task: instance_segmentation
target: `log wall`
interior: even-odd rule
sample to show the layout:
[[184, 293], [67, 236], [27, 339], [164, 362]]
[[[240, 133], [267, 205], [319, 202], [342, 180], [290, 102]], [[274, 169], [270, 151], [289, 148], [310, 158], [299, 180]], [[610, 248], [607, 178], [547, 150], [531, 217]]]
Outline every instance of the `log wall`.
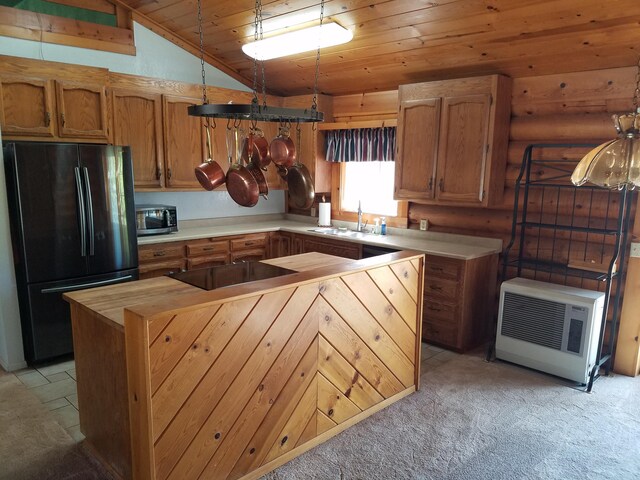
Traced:
[[[507, 245], [511, 237], [512, 213], [515, 194], [514, 185], [519, 172], [525, 147], [534, 143], [601, 143], [616, 136], [610, 114], [631, 111], [636, 70], [633, 66], [587, 72], [517, 78], [513, 79], [512, 110], [510, 137], [503, 202], [491, 208], [471, 208], [439, 206], [409, 203], [409, 228], [418, 228], [420, 219], [428, 219], [431, 231], [499, 238]], [[334, 116], [337, 121], [380, 116], [387, 119], [397, 111], [397, 95], [394, 91], [339, 97], [334, 100]], [[626, 338], [618, 340], [624, 351], [620, 351], [615, 366], [617, 372], [636, 375], [639, 367], [638, 338], [640, 331], [640, 319], [631, 317], [631, 305], [625, 306], [621, 322], [621, 334]], [[627, 290], [630, 303], [632, 297], [640, 298], [640, 266], [635, 264], [639, 260], [634, 258], [629, 260]], [[550, 255], [559, 246], [542, 237], [540, 244], [529, 244], [524, 248], [539, 250], [541, 256]], [[600, 201], [594, 201], [595, 215], [601, 222], [615, 220], [617, 207], [607, 212]], [[559, 217], [571, 215], [574, 202], [560, 198], [558, 208]], [[586, 150], [561, 151], [562, 156], [571, 162], [577, 162]], [[585, 283], [583, 288], [594, 288], [599, 285]], [[576, 203], [585, 203], [586, 199], [577, 198]]]

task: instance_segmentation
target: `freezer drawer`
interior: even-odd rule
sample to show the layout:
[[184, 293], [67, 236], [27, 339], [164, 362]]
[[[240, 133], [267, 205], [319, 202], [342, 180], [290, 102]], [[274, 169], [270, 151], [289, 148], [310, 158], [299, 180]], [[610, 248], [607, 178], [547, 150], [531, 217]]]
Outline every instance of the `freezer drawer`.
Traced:
[[73, 349], [70, 310], [68, 303], [62, 299], [62, 294], [66, 292], [125, 282], [138, 279], [138, 269], [131, 269], [112, 274], [78, 278], [69, 280], [31, 284], [22, 293], [20, 301], [23, 340], [25, 352], [25, 358], [29, 364], [41, 362], [59, 356], [72, 353]]

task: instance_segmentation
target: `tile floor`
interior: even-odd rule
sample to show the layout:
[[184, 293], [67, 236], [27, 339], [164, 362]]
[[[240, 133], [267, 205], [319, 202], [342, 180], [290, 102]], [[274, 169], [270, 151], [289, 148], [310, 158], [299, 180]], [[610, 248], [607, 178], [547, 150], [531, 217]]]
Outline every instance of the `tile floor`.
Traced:
[[81, 441], [84, 437], [80, 431], [79, 422], [78, 404], [75, 374], [75, 364], [73, 360], [34, 368], [28, 368], [14, 372], [17, 378], [39, 398], [42, 404], [48, 408], [58, 423], [77, 441]]
[[[85, 437], [80, 433], [78, 405], [76, 389], [75, 364], [73, 360], [63, 362], [35, 368], [29, 368], [14, 372], [16, 376], [26, 387], [30, 389], [51, 412], [57, 421], [69, 434], [72, 438], [79, 442]], [[422, 368], [436, 368], [460, 354], [445, 350], [438, 347], [422, 343]]]

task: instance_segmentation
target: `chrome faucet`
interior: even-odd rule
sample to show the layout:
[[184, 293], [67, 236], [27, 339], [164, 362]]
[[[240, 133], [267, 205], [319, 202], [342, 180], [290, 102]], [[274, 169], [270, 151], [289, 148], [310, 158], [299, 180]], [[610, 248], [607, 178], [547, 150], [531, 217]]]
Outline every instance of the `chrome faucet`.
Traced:
[[362, 221], [362, 216], [361, 201], [359, 201], [357, 213], [357, 220], [356, 231], [361, 232], [363, 228]]

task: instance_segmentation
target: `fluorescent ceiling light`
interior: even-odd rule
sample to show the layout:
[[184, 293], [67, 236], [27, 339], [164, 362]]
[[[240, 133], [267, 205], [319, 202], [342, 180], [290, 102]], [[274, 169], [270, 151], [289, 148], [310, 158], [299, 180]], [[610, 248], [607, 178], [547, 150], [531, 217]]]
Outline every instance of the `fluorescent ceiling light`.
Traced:
[[320, 48], [338, 45], [348, 42], [353, 38], [352, 32], [345, 28], [334, 22], [330, 22], [320, 25], [266, 38], [255, 42], [251, 42], [242, 46], [244, 53], [251, 57], [260, 60], [266, 60], [314, 50]]

